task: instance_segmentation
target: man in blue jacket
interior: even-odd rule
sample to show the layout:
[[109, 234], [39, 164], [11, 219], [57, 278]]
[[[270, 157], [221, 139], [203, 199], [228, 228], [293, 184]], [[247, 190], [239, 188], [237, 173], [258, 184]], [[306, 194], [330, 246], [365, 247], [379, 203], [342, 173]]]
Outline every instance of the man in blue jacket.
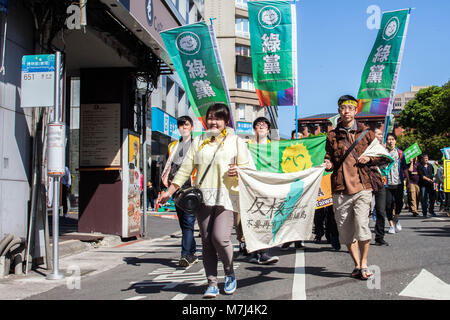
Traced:
[[[386, 146], [389, 153], [394, 160], [394, 163], [387, 177], [386, 191], [386, 213], [390, 227], [388, 233], [393, 234], [402, 230], [402, 228], [399, 222], [399, 218], [403, 205], [404, 179], [405, 173], [407, 170], [406, 162], [402, 151], [396, 147], [397, 138], [394, 133], [390, 133], [387, 135]], [[394, 210], [395, 207], [395, 213], [393, 216]]]

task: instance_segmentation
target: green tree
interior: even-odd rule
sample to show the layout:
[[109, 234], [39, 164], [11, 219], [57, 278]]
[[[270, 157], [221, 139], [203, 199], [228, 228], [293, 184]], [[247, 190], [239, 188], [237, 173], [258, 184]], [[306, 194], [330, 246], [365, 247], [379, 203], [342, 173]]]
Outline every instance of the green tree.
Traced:
[[431, 159], [441, 159], [442, 155], [440, 149], [450, 146], [450, 81], [441, 87], [434, 86], [420, 90], [413, 99], [409, 101], [399, 118], [399, 124], [406, 130], [404, 135], [399, 137], [398, 146], [403, 149], [405, 149], [417, 141], [422, 152], [429, 154]]

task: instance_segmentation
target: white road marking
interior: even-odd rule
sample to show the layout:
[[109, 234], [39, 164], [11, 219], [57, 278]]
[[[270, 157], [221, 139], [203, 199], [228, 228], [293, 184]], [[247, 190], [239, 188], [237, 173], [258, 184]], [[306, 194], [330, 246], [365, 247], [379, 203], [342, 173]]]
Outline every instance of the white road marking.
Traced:
[[185, 297], [187, 297], [187, 294], [178, 294], [171, 299], [172, 300], [184, 300]]
[[446, 283], [432, 274], [423, 268], [420, 273], [399, 295], [402, 296], [412, 297], [425, 299], [442, 300], [450, 300], [450, 285]]
[[292, 291], [292, 300], [306, 300], [306, 285], [305, 262], [305, 257], [304, 250], [296, 250], [295, 263], [295, 267], [293, 284]]
[[138, 300], [146, 298], [146, 296], [136, 296], [134, 297], [132, 297], [124, 300]]

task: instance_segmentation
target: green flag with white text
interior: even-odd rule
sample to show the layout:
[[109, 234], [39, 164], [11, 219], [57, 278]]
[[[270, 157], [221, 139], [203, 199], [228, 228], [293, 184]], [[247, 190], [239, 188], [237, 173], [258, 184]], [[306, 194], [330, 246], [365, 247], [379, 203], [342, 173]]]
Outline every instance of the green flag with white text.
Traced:
[[206, 129], [206, 123], [205, 119], [207, 110], [212, 104], [220, 102], [226, 105], [230, 106], [227, 87], [221, 63], [216, 40], [212, 26], [208, 27], [205, 22], [200, 22], [160, 32], [168, 53], [188, 95], [189, 100], [195, 114]]
[[259, 100], [260, 106], [297, 106], [297, 47], [296, 14], [295, 6], [288, 1], [248, 1], [248, 7], [249, 25], [252, 60], [253, 77], [256, 91]]
[[395, 91], [399, 74], [409, 20], [410, 9], [383, 12], [380, 28], [374, 45], [366, 63], [362, 74], [360, 87], [357, 98], [358, 100], [358, 112], [367, 112], [386, 115], [391, 113]]

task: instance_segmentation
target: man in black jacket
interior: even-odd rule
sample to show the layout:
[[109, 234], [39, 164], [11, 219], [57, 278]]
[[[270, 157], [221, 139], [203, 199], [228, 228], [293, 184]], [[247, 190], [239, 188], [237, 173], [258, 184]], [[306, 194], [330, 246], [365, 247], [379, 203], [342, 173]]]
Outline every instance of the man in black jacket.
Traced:
[[417, 168], [419, 177], [419, 184], [421, 192], [421, 196], [422, 212], [424, 217], [427, 218], [427, 208], [431, 216], [435, 217], [436, 215], [434, 211], [435, 194], [434, 187], [434, 169], [432, 165], [428, 164], [428, 155], [423, 153], [420, 163]]

